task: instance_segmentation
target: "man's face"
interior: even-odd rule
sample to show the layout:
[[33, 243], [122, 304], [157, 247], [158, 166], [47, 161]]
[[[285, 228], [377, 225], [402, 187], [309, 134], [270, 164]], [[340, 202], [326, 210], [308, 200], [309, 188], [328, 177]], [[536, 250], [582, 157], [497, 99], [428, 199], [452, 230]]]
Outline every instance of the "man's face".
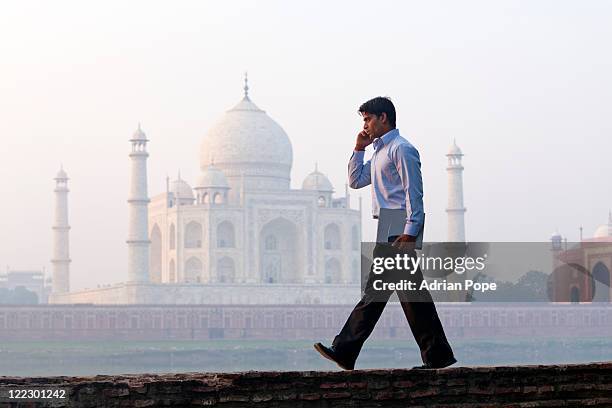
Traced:
[[385, 133], [386, 126], [384, 122], [386, 119], [386, 115], [384, 112], [381, 116], [377, 116], [374, 114], [366, 113], [362, 113], [363, 121], [363, 129], [368, 135], [371, 141], [381, 136]]

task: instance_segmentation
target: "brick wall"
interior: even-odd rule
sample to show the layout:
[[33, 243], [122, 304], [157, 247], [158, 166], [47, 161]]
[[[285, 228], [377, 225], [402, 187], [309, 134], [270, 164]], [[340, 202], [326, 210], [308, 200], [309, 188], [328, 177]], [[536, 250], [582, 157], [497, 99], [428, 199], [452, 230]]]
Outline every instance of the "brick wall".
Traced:
[[[462, 367], [439, 370], [367, 370], [324, 372], [309, 371], [300, 372], [190, 373], [183, 374], [76, 377], [23, 378], [0, 377], [0, 406], [16, 407], [46, 406], [63, 407], [151, 407], [155, 406], [282, 407], [453, 407], [459, 408], [502, 407], [612, 407], [612, 362], [602, 363], [549, 366], [482, 367]], [[66, 390], [67, 398], [36, 402], [7, 402], [8, 390], [41, 388]]]

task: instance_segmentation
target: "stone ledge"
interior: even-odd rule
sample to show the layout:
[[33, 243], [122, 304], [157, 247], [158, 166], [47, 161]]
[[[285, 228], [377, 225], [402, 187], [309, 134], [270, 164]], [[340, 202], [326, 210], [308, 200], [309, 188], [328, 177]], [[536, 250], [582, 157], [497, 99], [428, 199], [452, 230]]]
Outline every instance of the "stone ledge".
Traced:
[[[382, 369], [376, 370], [335, 371], [209, 373], [103, 375], [88, 377], [0, 377], [0, 405], [12, 407], [149, 407], [157, 406], [282, 407], [431, 407], [476, 408], [498, 406], [518, 408], [537, 407], [612, 407], [612, 362], [586, 364], [479, 367], [462, 367], [433, 370]], [[66, 389], [67, 399], [41, 400], [7, 400], [8, 390], [42, 389]]]

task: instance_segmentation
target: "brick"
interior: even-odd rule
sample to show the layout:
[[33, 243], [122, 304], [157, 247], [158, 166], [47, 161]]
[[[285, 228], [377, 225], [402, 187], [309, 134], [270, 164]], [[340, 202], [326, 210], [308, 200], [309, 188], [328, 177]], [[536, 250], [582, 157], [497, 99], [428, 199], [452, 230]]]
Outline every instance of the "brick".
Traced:
[[278, 393], [276, 393], [275, 398], [275, 399], [280, 400], [293, 400], [297, 398], [297, 393], [294, 391], [287, 390], [289, 391], [282, 391]]
[[349, 381], [348, 386], [350, 389], [360, 389], [367, 388], [368, 383], [366, 382], [350, 382]]
[[368, 389], [372, 389], [374, 390], [378, 389], [382, 389], [390, 387], [390, 382], [386, 380], [381, 380], [377, 381], [376, 380], [372, 381], [368, 381]]
[[323, 393], [322, 397], [324, 398], [322, 399], [333, 399], [346, 398], [350, 398], [352, 393], [344, 391], [346, 392], [331, 392]]
[[78, 394], [81, 395], [92, 395], [97, 393], [96, 387], [92, 385], [88, 385], [78, 389]]
[[557, 390], [560, 391], [574, 391], [589, 390], [593, 388], [593, 384], [562, 384], [557, 386]]
[[458, 386], [467, 385], [467, 380], [464, 378], [459, 378], [455, 379], [450, 379], [446, 381], [442, 382], [447, 386], [451, 386], [450, 387], [454, 386]]
[[386, 400], [393, 399], [394, 397], [393, 392], [389, 391], [380, 391], [372, 394], [372, 399], [375, 400]]
[[126, 387], [119, 387], [115, 388], [108, 388], [104, 389], [103, 394], [104, 396], [111, 397], [117, 397], [129, 395], [129, 389]]
[[294, 388], [298, 385], [297, 384], [293, 384], [289, 382], [284, 382], [286, 383], [277, 383], [265, 384], [264, 387], [270, 390], [285, 390], [290, 388]]
[[493, 386], [494, 392], [494, 394], [504, 394], [521, 393], [521, 391], [520, 387], [507, 387], [495, 386], [494, 388]]
[[131, 388], [130, 391], [137, 394], [146, 394], [147, 390], [147, 386], [146, 385], [142, 385], [140, 386]]
[[540, 401], [535, 401], [522, 403], [518, 403], [520, 408], [542, 408], [563, 407], [572, 407], [576, 405], [568, 404], [568, 401], [564, 400], [544, 400]]
[[313, 400], [317, 400], [321, 398], [320, 394], [316, 393], [302, 393], [301, 395], [300, 393], [298, 398], [302, 400], [307, 400], [311, 401]]
[[402, 390], [398, 390], [400, 391], [392, 391], [393, 399], [405, 399], [409, 396], [409, 392]]
[[322, 383], [320, 386], [320, 388], [325, 389], [330, 389], [347, 388], [347, 384], [346, 382], [342, 382], [340, 383]]
[[206, 398], [199, 398], [191, 401], [192, 406], [193, 405], [200, 406], [212, 406], [217, 405], [218, 399], [215, 397], [208, 397]]
[[443, 386], [440, 389], [439, 395], [450, 396], [456, 396], [467, 395], [466, 388], [467, 387], [455, 387], [447, 388]]
[[596, 406], [600, 405], [600, 401], [597, 399], [584, 399], [580, 400], [568, 400], [567, 403], [570, 404], [581, 404], [581, 406]]
[[178, 385], [168, 385], [160, 387], [155, 391], [162, 393], [169, 394], [174, 394], [181, 393], [182, 391], [182, 387]]
[[367, 400], [371, 399], [372, 395], [372, 394], [364, 390], [363, 391], [359, 390], [361, 391], [353, 391], [352, 394], [352, 399], [359, 400]]
[[485, 387], [487, 386], [482, 387], [470, 386], [467, 391], [468, 394], [483, 395], [493, 395], [494, 393], [494, 388], [492, 387]]
[[218, 401], [222, 403], [223, 402], [246, 402], [250, 400], [250, 397], [247, 395], [233, 394], [229, 394], [227, 395], [222, 395], [218, 397]]
[[417, 398], [433, 396], [438, 394], [440, 390], [438, 388], [432, 387], [430, 388], [425, 388], [412, 391], [409, 394], [411, 398]]
[[414, 386], [416, 384], [412, 381], [406, 380], [402, 381], [397, 381], [393, 382], [393, 387], [400, 388], [410, 388]]
[[251, 399], [252, 399], [253, 402], [262, 402], [269, 401], [273, 399], [273, 394], [269, 393], [256, 393], [258, 394], [254, 394]]
[[198, 386], [192, 387], [190, 390], [195, 393], [205, 393], [212, 392], [216, 391], [216, 387], [204, 385], [200, 385]]
[[133, 407], [138, 408], [142, 408], [146, 407], [155, 406], [156, 405], [156, 401], [153, 399], [147, 399], [145, 400], [140, 400], [132, 401]]

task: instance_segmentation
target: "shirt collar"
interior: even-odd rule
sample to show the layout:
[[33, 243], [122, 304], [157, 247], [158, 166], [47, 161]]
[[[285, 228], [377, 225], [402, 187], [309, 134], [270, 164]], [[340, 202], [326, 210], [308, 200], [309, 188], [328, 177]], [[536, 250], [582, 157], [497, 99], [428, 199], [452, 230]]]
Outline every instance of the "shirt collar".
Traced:
[[373, 141], [373, 147], [377, 150], [383, 146], [384, 145], [386, 145], [396, 137], [399, 135], [399, 130], [396, 128], [389, 131], [380, 137], [378, 138]]

